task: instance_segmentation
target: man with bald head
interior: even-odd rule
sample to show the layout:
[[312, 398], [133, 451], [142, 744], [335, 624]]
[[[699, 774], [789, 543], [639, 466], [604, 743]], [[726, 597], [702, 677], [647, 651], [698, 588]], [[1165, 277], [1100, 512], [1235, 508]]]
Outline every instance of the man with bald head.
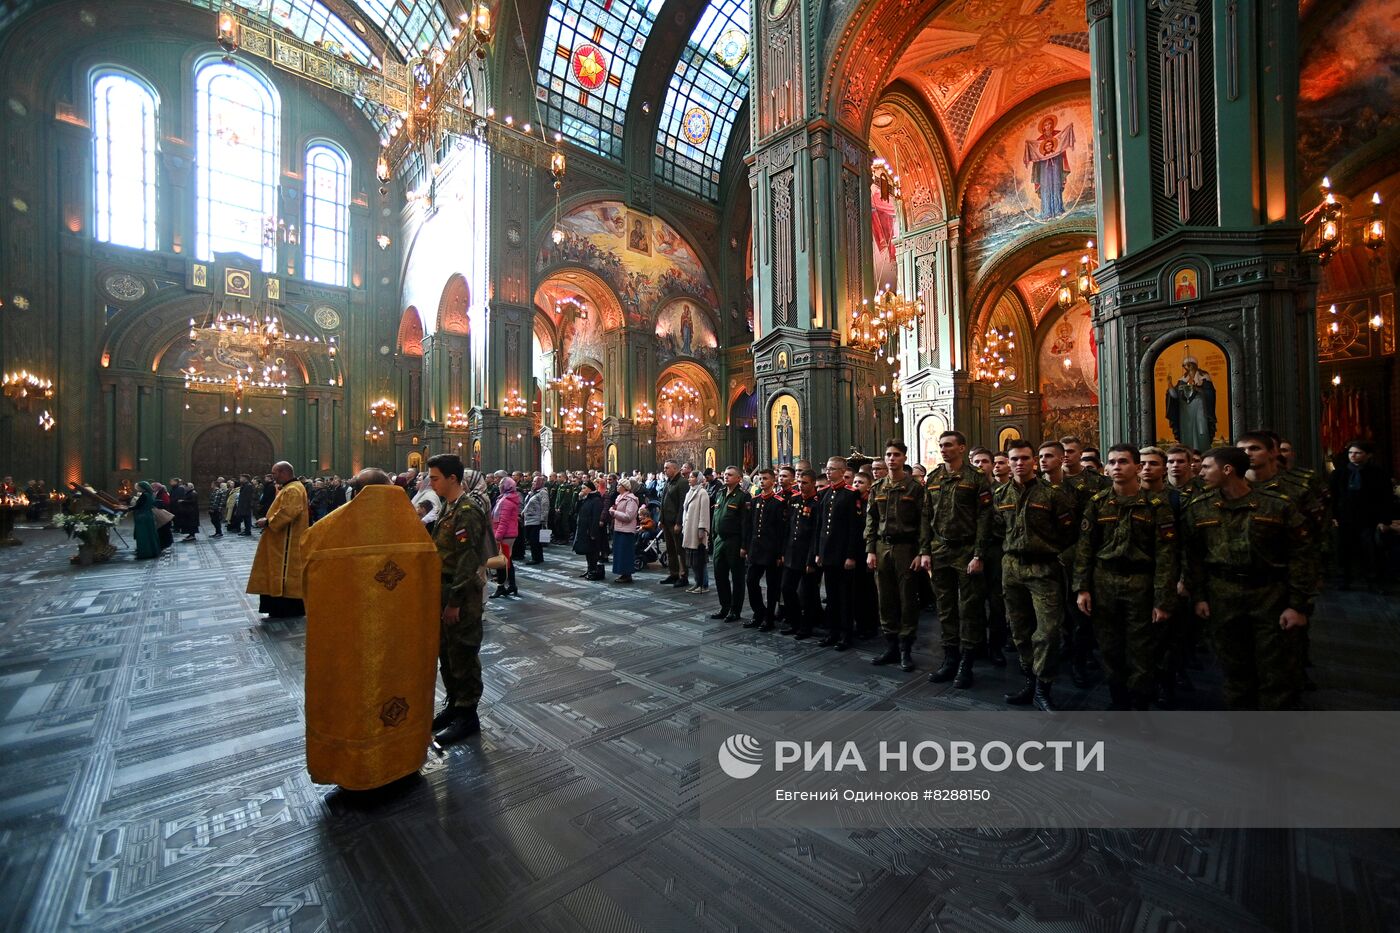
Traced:
[[268, 614], [269, 618], [290, 618], [304, 615], [302, 579], [303, 561], [301, 547], [301, 539], [308, 526], [308, 504], [305, 486], [296, 480], [294, 470], [290, 463], [282, 461], [274, 465], [270, 474], [278, 490], [265, 515], [256, 521], [256, 526], [263, 529], [245, 592], [260, 595], [259, 611]]

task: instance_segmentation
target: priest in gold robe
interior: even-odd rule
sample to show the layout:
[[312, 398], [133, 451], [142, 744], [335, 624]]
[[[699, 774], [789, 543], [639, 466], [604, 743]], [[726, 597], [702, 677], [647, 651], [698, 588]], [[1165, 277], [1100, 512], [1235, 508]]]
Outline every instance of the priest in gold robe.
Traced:
[[357, 790], [374, 789], [415, 772], [423, 763], [430, 744], [439, 639], [439, 581], [442, 561], [408, 497], [381, 470], [362, 470], [352, 485], [358, 490], [353, 499], [314, 524], [303, 538], [305, 600], [307, 608], [305, 698], [307, 761], [312, 781]]
[[245, 592], [260, 595], [259, 611], [273, 618], [290, 618], [304, 615], [302, 580], [303, 563], [301, 540], [308, 527], [308, 498], [304, 486], [297, 480], [292, 465], [284, 461], [272, 466], [272, 476], [279, 490], [265, 516], [255, 523], [263, 529]]

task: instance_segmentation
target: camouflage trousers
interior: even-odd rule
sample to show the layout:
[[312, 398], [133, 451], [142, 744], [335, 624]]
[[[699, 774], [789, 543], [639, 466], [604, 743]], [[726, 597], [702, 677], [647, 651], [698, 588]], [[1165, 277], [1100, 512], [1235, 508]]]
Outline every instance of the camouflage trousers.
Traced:
[[[448, 705], [473, 710], [477, 708], [483, 691], [482, 672], [479, 657], [479, 651], [483, 638], [483, 590], [477, 587], [470, 592], [460, 609], [458, 622], [452, 626], [440, 621], [440, 664]], [[446, 588], [448, 581], [444, 581], [441, 605], [445, 609], [447, 605]]]
[[881, 541], [876, 544], [877, 568], [875, 574], [882, 633], [887, 636], [897, 636], [902, 640], [913, 641], [917, 634], [919, 608], [918, 593], [918, 579], [922, 572], [910, 568], [911, 564], [918, 555], [918, 547], [913, 543], [885, 543]]
[[1227, 708], [1234, 710], [1282, 710], [1298, 708], [1303, 679], [1304, 629], [1282, 630], [1279, 624], [1280, 615], [1287, 607], [1288, 583], [1282, 582], [1262, 584], [1211, 578], [1207, 587], [1210, 618], [1204, 622], [1210, 642], [1224, 672], [1224, 691]]
[[969, 574], [966, 569], [975, 548], [969, 544], [955, 547], [944, 546], [933, 558], [931, 579], [939, 616], [942, 647], [974, 651], [985, 642], [985, 573]]
[[1058, 672], [1061, 648], [1061, 626], [1064, 618], [1065, 586], [1062, 564], [1055, 558], [1027, 562], [1015, 554], [1005, 554], [1002, 566], [1003, 591], [1008, 621], [1023, 671], [1033, 674], [1041, 680], [1053, 680]]
[[1125, 686], [1139, 702], [1155, 696], [1160, 655], [1169, 631], [1168, 622], [1156, 623], [1151, 622], [1152, 610], [1153, 582], [1152, 573], [1120, 573], [1099, 565], [1094, 572], [1092, 596], [1092, 623], [1099, 647], [1106, 681], [1112, 686]]

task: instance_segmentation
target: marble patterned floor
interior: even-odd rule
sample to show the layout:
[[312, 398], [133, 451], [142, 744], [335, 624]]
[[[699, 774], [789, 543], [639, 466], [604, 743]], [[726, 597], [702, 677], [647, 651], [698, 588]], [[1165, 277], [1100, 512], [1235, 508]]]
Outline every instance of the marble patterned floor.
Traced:
[[[1009, 676], [986, 667], [970, 692], [929, 685], [925, 675], [935, 660], [921, 644], [918, 675], [868, 665], [869, 649], [841, 654], [709, 620], [714, 601], [655, 586], [653, 571], [629, 589], [578, 580], [580, 559], [553, 548], [544, 568], [520, 568], [520, 600], [492, 600], [485, 625], [483, 732], [387, 792], [359, 796], [309, 782], [303, 765], [303, 622], [261, 622], [243, 588], [256, 539], [199, 539], [139, 565], [125, 551], [111, 564], [81, 569], [68, 565], [72, 546], [55, 531], [21, 530], [24, 547], [5, 551], [0, 612], [0, 925], [15, 930], [508, 930], [512, 931], [935, 930], [1347, 930], [1400, 930], [1400, 833], [1392, 831], [732, 831], [701, 827], [685, 816], [696, 792], [690, 765], [668, 754], [688, 723], [714, 710], [998, 709]], [[1400, 613], [1393, 599], [1349, 592], [1324, 598], [1314, 632], [1314, 706], [1326, 709], [1395, 709], [1400, 698]], [[1206, 669], [1189, 704], [1218, 705], [1218, 679]], [[1066, 707], [1102, 707], [1104, 690], [1075, 691], [1060, 688]]]

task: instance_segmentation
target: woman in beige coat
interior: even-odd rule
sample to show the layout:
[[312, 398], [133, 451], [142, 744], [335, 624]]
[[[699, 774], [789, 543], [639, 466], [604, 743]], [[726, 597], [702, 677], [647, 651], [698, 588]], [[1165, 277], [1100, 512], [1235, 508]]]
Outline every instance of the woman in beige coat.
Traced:
[[695, 585], [687, 589], [687, 593], [703, 593], [709, 590], [707, 575], [707, 551], [710, 527], [710, 500], [707, 490], [701, 481], [703, 477], [699, 470], [690, 473], [689, 481], [690, 485], [684, 501], [682, 513], [682, 544], [686, 552], [689, 565], [694, 574]]

